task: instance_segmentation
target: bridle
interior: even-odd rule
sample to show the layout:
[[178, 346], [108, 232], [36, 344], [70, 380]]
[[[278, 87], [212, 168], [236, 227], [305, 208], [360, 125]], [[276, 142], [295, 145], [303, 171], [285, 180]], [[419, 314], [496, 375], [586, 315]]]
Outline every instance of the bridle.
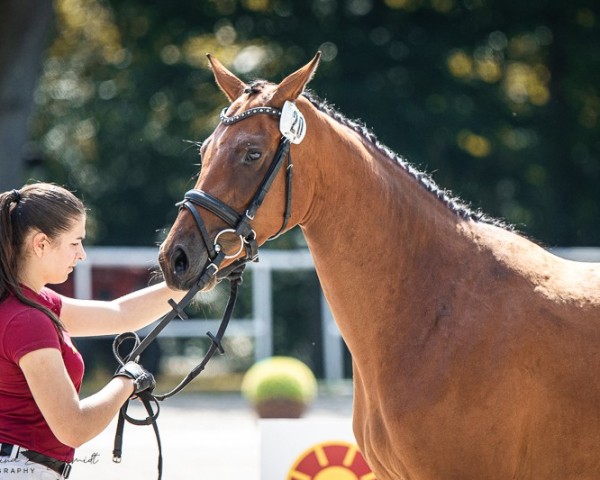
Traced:
[[[219, 199], [202, 190], [193, 189], [186, 192], [182, 201], [176, 204], [181, 209], [186, 209], [192, 214], [207, 250], [209, 258], [197, 281], [179, 303], [169, 300], [172, 309], [141, 342], [134, 332], [127, 332], [116, 337], [113, 346], [113, 352], [118, 362], [122, 364], [130, 360], [138, 361], [140, 355], [147, 347], [174, 318], [178, 317], [185, 321], [188, 317], [184, 310], [192, 301], [195, 295], [212, 281], [216, 276], [218, 280], [228, 279], [230, 283], [230, 295], [217, 334], [206, 333], [212, 342], [202, 361], [172, 390], [164, 394], [156, 395], [151, 392], [142, 392], [139, 396], [148, 414], [146, 419], [141, 420], [130, 417], [127, 413], [129, 399], [121, 408], [117, 425], [112, 461], [119, 463], [121, 459], [123, 431], [125, 420], [135, 425], [153, 425], [159, 449], [158, 478], [162, 478], [162, 453], [160, 438], [156, 421], [160, 410], [158, 402], [175, 395], [203, 371], [208, 362], [216, 352], [225, 353], [221, 341], [231, 318], [243, 272], [247, 263], [258, 261], [258, 247], [257, 236], [251, 224], [283, 165], [287, 160], [285, 206], [282, 224], [278, 232], [268, 239], [274, 239], [285, 231], [291, 214], [292, 200], [292, 177], [293, 165], [290, 152], [291, 143], [300, 144], [306, 132], [306, 124], [303, 116], [294, 103], [287, 101], [281, 110], [267, 106], [251, 108], [238, 115], [226, 116], [226, 107], [219, 116], [222, 125], [229, 126], [258, 114], [264, 114], [279, 118], [279, 128], [282, 136], [272, 161], [248, 206], [241, 214]], [[228, 226], [218, 232], [212, 240], [197, 206], [217, 215]], [[219, 242], [221, 236], [232, 233], [240, 239], [240, 247], [236, 252], [228, 255]], [[124, 357], [119, 352], [120, 345], [127, 340], [134, 340], [134, 347], [130, 354]], [[221, 268], [223, 260], [237, 258], [229, 266]], [[244, 256], [238, 256], [245, 250]]]
[[[285, 231], [291, 214], [293, 165], [290, 152], [290, 143], [299, 143], [304, 136], [305, 124], [303, 116], [292, 102], [286, 102], [282, 110], [271, 107], [255, 107], [233, 116], [226, 116], [227, 107], [221, 112], [220, 120], [223, 125], [229, 126], [256, 115], [264, 114], [280, 118], [280, 129], [282, 136], [273, 159], [258, 188], [242, 215], [219, 199], [202, 190], [196, 189], [189, 190], [178, 205], [191, 213], [197, 225], [209, 256], [209, 262], [205, 268], [220, 269], [220, 264], [224, 259], [237, 257], [245, 250], [245, 255], [228, 267], [226, 271], [234, 271], [241, 264], [258, 260], [258, 249], [256, 234], [251, 225], [255, 217], [283, 164], [287, 159], [285, 206], [282, 224], [278, 232], [268, 240], [276, 238]], [[222, 230], [211, 240], [201, 215], [196, 207], [201, 207], [216, 215], [229, 226]], [[240, 238], [240, 246], [238, 251], [230, 255], [225, 254], [219, 242], [220, 237], [228, 232]], [[227, 277], [223, 273], [219, 276]]]

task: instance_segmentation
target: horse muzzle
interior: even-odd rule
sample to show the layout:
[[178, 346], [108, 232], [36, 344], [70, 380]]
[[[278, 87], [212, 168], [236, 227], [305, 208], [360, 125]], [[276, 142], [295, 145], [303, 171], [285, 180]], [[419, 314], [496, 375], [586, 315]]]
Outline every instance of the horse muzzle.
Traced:
[[[166, 241], [160, 248], [159, 257], [159, 264], [167, 285], [171, 288], [182, 290], [189, 290], [198, 280], [206, 266], [210, 263], [208, 252], [193, 242], [188, 243], [178, 242], [170, 242]], [[208, 289], [213, 287], [216, 283], [216, 279], [204, 288]]]

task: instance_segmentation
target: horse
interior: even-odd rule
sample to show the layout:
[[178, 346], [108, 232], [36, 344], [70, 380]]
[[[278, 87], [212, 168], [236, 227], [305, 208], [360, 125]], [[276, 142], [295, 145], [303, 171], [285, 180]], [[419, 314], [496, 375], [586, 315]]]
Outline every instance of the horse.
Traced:
[[[276, 84], [264, 80], [242, 81], [210, 54], [208, 60], [218, 86], [230, 101], [213, 133], [201, 144], [201, 170], [194, 189], [187, 193], [176, 219], [160, 248], [159, 261], [165, 279], [172, 288], [188, 289], [219, 253], [223, 269], [247, 258], [250, 244], [258, 245], [298, 225], [304, 234], [325, 296], [353, 359], [353, 430], [360, 448], [378, 480], [415, 480], [600, 479], [600, 264], [560, 259], [509, 226], [468, 206], [385, 146], [361, 122], [350, 120], [306, 89], [319, 64], [319, 53], [308, 63]], [[205, 288], [211, 288], [219, 279], [218, 274]]]

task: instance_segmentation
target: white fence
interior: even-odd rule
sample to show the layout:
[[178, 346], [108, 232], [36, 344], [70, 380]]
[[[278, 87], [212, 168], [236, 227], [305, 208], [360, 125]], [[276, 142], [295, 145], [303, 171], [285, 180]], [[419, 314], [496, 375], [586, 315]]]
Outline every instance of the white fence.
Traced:
[[[314, 270], [314, 264], [308, 250], [288, 250], [284, 251], [262, 250], [259, 263], [251, 263], [247, 266], [252, 272], [252, 319], [232, 319], [227, 331], [228, 336], [245, 335], [255, 338], [255, 360], [265, 358], [273, 354], [273, 330], [272, 272], [284, 270]], [[152, 248], [126, 247], [87, 247], [87, 260], [80, 263], [74, 273], [74, 293], [76, 298], [87, 299], [92, 298], [92, 268], [97, 267], [139, 267], [151, 269], [157, 266], [158, 249]], [[321, 304], [324, 377], [328, 380], [343, 379], [344, 348], [342, 338], [333, 318], [328, 305], [321, 291]], [[178, 321], [172, 322], [161, 332], [161, 336], [182, 337], [202, 336], [209, 330], [215, 332], [221, 319], [213, 319], [205, 320], [191, 319], [184, 322]]]
[[[304, 270], [315, 269], [309, 250], [290, 250], [284, 251], [262, 250], [259, 263], [250, 263], [249, 268], [253, 273], [252, 292], [252, 319], [232, 319], [227, 335], [248, 335], [255, 339], [255, 360], [273, 355], [273, 330], [272, 272], [284, 270]], [[92, 297], [92, 267], [141, 267], [150, 269], [156, 266], [158, 252], [156, 248], [91, 247], [86, 249], [87, 260], [79, 264], [74, 275], [75, 297], [84, 299]], [[337, 380], [343, 378], [344, 351], [343, 342], [328, 305], [321, 291], [321, 302], [324, 374], [326, 380]], [[171, 322], [160, 335], [164, 336], [183, 337], [203, 336], [207, 330], [216, 331], [219, 320], [199, 320], [191, 319], [184, 322]], [[600, 248], [562, 248], [550, 249], [556, 255], [573, 260], [600, 262]]]
[[591, 262], [600, 262], [600, 247], [572, 247], [568, 248], [554, 248], [548, 249], [553, 253], [558, 256], [572, 260], [576, 261]]

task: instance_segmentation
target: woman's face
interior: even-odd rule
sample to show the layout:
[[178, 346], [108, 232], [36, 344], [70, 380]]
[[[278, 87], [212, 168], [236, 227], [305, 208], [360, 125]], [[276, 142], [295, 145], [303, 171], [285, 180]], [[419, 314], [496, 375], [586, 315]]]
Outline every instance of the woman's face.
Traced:
[[83, 216], [76, 219], [73, 223], [70, 229], [64, 232], [48, 243], [49, 247], [46, 255], [44, 255], [42, 273], [44, 276], [44, 284], [57, 284], [62, 283], [67, 280], [68, 275], [72, 272], [78, 262], [85, 259], [86, 255], [82, 243], [85, 237], [86, 216]]

